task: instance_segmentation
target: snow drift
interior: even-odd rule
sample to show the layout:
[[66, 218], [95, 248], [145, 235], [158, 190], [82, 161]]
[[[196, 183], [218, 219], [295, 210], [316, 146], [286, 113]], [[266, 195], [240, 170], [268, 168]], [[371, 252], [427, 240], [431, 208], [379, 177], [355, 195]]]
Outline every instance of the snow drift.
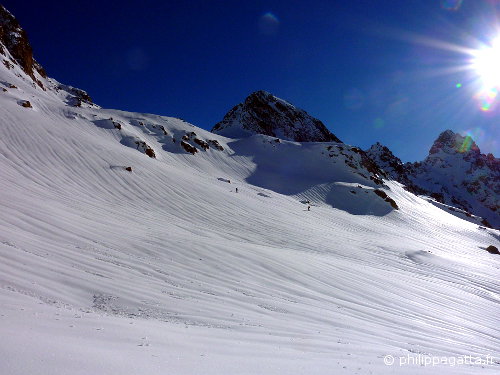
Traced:
[[[400, 358], [423, 356], [496, 356], [500, 342], [499, 319], [500, 286], [498, 282], [499, 257], [486, 251], [488, 245], [498, 245], [498, 232], [463, 220], [404, 190], [398, 182], [383, 182], [379, 173], [355, 147], [338, 143], [298, 143], [258, 134], [244, 139], [231, 139], [208, 132], [176, 118], [104, 109], [92, 103], [83, 94], [34, 71], [31, 77], [3, 44], [0, 68], [0, 281], [0, 374], [166, 374], [308, 374], [435, 373], [435, 367], [384, 365], [385, 356]], [[499, 365], [497, 360], [485, 363], [438, 367], [442, 374], [495, 374]], [[398, 204], [395, 208], [376, 189]]]

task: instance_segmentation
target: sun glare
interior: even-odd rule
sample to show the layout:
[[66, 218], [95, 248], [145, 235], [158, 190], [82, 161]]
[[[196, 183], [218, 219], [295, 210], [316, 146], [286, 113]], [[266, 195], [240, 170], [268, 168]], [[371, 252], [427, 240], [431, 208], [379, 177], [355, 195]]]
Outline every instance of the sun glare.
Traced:
[[491, 44], [491, 45], [476, 52], [475, 55], [473, 64], [474, 68], [482, 80], [482, 84], [489, 89], [500, 87], [500, 37], [497, 37]]

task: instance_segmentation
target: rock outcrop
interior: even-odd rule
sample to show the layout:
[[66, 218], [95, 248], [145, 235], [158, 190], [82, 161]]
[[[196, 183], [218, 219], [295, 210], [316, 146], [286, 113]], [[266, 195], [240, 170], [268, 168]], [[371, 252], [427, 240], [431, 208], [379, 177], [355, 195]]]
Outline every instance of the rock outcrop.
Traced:
[[254, 134], [262, 134], [286, 140], [301, 142], [341, 142], [335, 135], [331, 133], [321, 121], [311, 116], [306, 112], [279, 98], [265, 91], [257, 91], [248, 96], [243, 103], [238, 104], [225, 115], [222, 121], [218, 123], [213, 127], [212, 132], [234, 138], [240, 138]]
[[401, 183], [414, 193], [427, 195], [444, 204], [457, 207], [460, 209], [486, 219], [483, 224], [500, 227], [500, 159], [496, 158], [491, 154], [482, 154], [479, 148], [470, 136], [463, 136], [450, 130], [446, 130], [440, 134], [431, 147], [428, 156], [421, 162], [403, 164], [388, 148], [377, 143], [367, 150], [367, 154], [379, 167], [385, 171], [388, 177]]
[[5, 57], [3, 63], [7, 66], [11, 66], [12, 63], [17, 63], [28, 76], [41, 87], [43, 87], [42, 83], [37, 77], [37, 73], [44, 78], [48, 77], [42, 67], [33, 57], [33, 52], [26, 31], [22, 29], [15, 17], [0, 4], [0, 53], [5, 56], [5, 49], [7, 49], [14, 60], [15, 61], [9, 61]]

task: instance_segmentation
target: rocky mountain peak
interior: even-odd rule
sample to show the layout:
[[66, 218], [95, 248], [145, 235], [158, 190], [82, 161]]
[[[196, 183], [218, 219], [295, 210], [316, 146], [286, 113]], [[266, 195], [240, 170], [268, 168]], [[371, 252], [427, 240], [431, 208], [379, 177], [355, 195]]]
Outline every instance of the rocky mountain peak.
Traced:
[[439, 135], [430, 149], [428, 157], [421, 162], [403, 164], [388, 148], [377, 142], [365, 152], [390, 178], [402, 183], [408, 190], [418, 194], [429, 196], [440, 203], [458, 208], [467, 213], [471, 213], [486, 219], [482, 224], [500, 228], [500, 197], [498, 193], [500, 189], [500, 159], [496, 158], [491, 154], [485, 155], [480, 153], [480, 149], [470, 136], [463, 136], [450, 130], [446, 130]]
[[259, 90], [252, 93], [246, 98], [245, 102], [248, 101], [256, 100], [267, 101], [273, 101], [277, 99], [275, 96], [268, 92], [264, 90]]
[[398, 162], [401, 163], [400, 159], [395, 156], [389, 148], [385, 146], [378, 142], [377, 142], [371, 146], [368, 150], [366, 150], [367, 155], [373, 159], [375, 161], [379, 161], [388, 162], [393, 160]]
[[406, 172], [405, 167], [401, 160], [393, 154], [391, 150], [387, 147], [378, 142], [377, 142], [365, 151], [368, 157], [375, 162], [376, 165], [386, 173], [389, 178], [399, 181], [403, 183], [408, 187], [410, 185], [408, 180], [406, 178]]
[[[41, 87], [43, 87], [42, 83], [36, 77], [35, 72], [39, 74], [42, 77], [46, 78], [46, 74], [43, 68], [36, 61], [33, 57], [33, 53], [26, 31], [22, 29], [19, 23], [13, 15], [4, 7], [0, 3], [0, 53], [5, 56], [5, 49], [7, 49], [13, 59], [12, 63], [18, 64], [29, 77]], [[11, 63], [5, 57], [2, 62], [9, 67]]]
[[341, 142], [335, 135], [331, 133], [321, 121], [311, 116], [306, 112], [279, 98], [266, 91], [260, 90], [251, 94], [241, 103], [232, 108], [224, 117], [222, 121], [218, 123], [213, 127], [212, 132], [220, 134], [225, 136], [237, 138], [248, 136], [254, 134], [262, 134], [298, 142]]
[[449, 154], [456, 154], [458, 153], [463, 154], [467, 153], [480, 154], [480, 150], [479, 148], [470, 136], [463, 136], [450, 130], [445, 130], [447, 131], [442, 132], [435, 141], [429, 152], [429, 156], [436, 154], [442, 153]]
[[374, 156], [386, 158], [390, 158], [395, 157], [388, 147], [385, 146], [380, 143], [381, 142], [377, 142], [371, 146], [366, 152]]

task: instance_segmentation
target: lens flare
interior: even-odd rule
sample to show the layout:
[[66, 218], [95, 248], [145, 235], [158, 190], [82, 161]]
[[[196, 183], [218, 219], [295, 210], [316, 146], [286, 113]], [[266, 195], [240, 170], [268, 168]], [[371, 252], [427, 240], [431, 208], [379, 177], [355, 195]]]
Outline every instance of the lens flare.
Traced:
[[483, 128], [479, 127], [476, 127], [472, 128], [466, 129], [460, 132], [462, 134], [466, 136], [470, 136], [472, 140], [478, 144], [482, 144], [486, 142], [487, 141], [486, 134], [485, 130]]
[[467, 135], [464, 139], [464, 140], [458, 151], [461, 153], [466, 153], [464, 152], [470, 151], [473, 141], [472, 142], [472, 137], [469, 135]]
[[491, 46], [477, 51], [473, 61], [473, 67], [482, 79], [484, 85], [488, 87], [496, 87], [500, 86], [500, 37], [499, 37], [492, 41]]
[[498, 91], [500, 88], [500, 36], [492, 40], [490, 44], [476, 51], [473, 55], [472, 67], [478, 75], [481, 82], [482, 87], [476, 96], [481, 110], [485, 112], [491, 112], [497, 105], [500, 98], [498, 96]]
[[457, 11], [461, 6], [463, 2], [463, 0], [441, 0], [441, 4], [442, 8], [448, 10], [453, 11]]
[[497, 101], [498, 93], [498, 89], [495, 87], [489, 89], [485, 89], [479, 92], [477, 96], [477, 100], [479, 101], [481, 110], [485, 112], [488, 112], [493, 110]]
[[381, 118], [376, 118], [373, 123], [375, 129], [382, 129], [385, 125], [385, 121]]
[[260, 17], [259, 22], [259, 29], [262, 34], [271, 35], [273, 35], [277, 33], [280, 23], [279, 19], [273, 14], [274, 13], [268, 12], [266, 13]]

